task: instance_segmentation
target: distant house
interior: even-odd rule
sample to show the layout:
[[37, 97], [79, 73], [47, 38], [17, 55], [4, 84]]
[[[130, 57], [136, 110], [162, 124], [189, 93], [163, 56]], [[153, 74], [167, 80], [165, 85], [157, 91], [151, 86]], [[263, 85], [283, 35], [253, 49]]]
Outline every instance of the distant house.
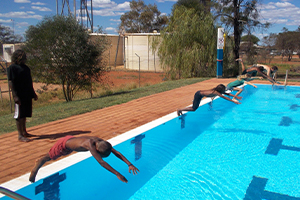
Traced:
[[18, 49], [20, 49], [20, 48], [23, 43], [18, 43], [16, 44], [3, 44], [3, 59], [7, 62], [11, 62], [11, 57], [14, 51]]

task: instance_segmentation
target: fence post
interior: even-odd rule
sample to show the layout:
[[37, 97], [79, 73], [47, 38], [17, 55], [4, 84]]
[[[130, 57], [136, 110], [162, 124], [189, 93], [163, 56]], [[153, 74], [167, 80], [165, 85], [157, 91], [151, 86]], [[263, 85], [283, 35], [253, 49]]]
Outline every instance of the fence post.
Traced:
[[139, 88], [140, 86], [140, 56], [138, 56], [135, 52], [135, 54], [139, 59]]

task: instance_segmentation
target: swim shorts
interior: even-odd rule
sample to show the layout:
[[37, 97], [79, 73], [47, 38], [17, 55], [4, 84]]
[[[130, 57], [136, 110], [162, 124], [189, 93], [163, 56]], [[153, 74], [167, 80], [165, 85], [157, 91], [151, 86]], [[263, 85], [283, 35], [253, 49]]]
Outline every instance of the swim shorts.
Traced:
[[21, 105], [17, 104], [15, 104], [15, 109], [14, 118], [17, 119], [21, 118], [32, 117], [32, 99], [28, 99], [30, 100], [23, 100], [21, 101]]
[[244, 84], [245, 81], [243, 80], [236, 80], [232, 82], [231, 82], [227, 85], [225, 90], [233, 90], [234, 87], [237, 87]]
[[200, 102], [203, 97], [200, 92], [201, 91], [197, 91], [194, 96], [193, 105], [194, 106], [192, 106], [194, 111], [198, 109]]
[[246, 68], [242, 73], [241, 75], [248, 74], [250, 74], [252, 77], [257, 75], [257, 71], [256, 70], [248, 72]]
[[66, 136], [58, 140], [49, 151], [50, 152], [48, 152], [51, 159], [54, 160], [60, 157], [61, 156], [70, 154], [73, 151], [71, 150], [66, 148], [66, 142], [70, 139], [74, 137], [69, 135], [67, 136]]

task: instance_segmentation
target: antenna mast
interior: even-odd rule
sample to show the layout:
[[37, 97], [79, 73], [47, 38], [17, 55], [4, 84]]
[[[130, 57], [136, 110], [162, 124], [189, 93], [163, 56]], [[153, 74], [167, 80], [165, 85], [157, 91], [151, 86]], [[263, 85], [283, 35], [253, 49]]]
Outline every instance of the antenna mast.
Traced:
[[[93, 31], [93, 13], [92, 0], [90, 0], [90, 12], [89, 10], [87, 0], [80, 0], [80, 12], [78, 17], [80, 22], [82, 26], [86, 26], [92, 33]], [[73, 12], [72, 14], [71, 6], [69, 0], [56, 0], [56, 14], [59, 15], [74, 15], [75, 18], [76, 16], [76, 0], [73, 0]], [[57, 1], [61, 1], [61, 10], [59, 10], [59, 2]]]

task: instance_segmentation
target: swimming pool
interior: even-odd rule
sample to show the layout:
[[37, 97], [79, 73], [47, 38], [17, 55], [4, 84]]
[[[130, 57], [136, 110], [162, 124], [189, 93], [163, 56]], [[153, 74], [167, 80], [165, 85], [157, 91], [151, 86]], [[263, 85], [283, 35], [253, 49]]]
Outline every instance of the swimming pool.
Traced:
[[[242, 104], [237, 105], [222, 99], [213, 100], [212, 106], [208, 104], [202, 106], [195, 112], [190, 112], [170, 120], [113, 147], [129, 159], [141, 172], [135, 176], [129, 174], [127, 165], [112, 155], [105, 160], [129, 180], [127, 184], [120, 181], [112, 174], [103, 169], [92, 156], [88, 158], [25, 187], [16, 191], [30, 199], [170, 199], [292, 199], [300, 199], [300, 134], [299, 129], [300, 117], [300, 87], [273, 87], [269, 85], [258, 85], [257, 89], [247, 85], [241, 96], [243, 96]], [[9, 199], [5, 197], [0, 199]]]

